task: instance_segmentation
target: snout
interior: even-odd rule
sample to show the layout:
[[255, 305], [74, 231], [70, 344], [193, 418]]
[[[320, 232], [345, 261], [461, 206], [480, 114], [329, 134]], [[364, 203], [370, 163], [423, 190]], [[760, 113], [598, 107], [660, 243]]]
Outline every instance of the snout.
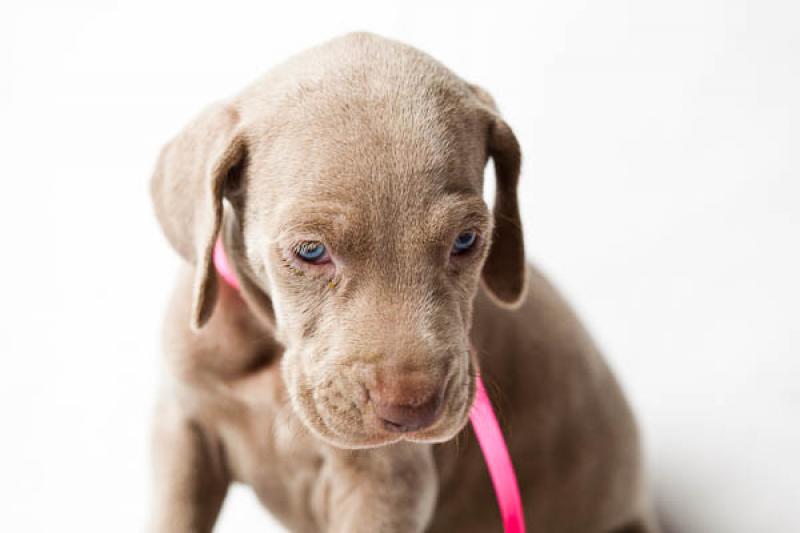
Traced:
[[444, 384], [430, 383], [430, 378], [422, 378], [414, 376], [394, 376], [388, 381], [370, 388], [369, 392], [374, 411], [384, 429], [396, 433], [407, 433], [421, 430], [429, 427], [435, 423], [441, 414], [443, 409], [445, 388]]
[[380, 419], [385, 429], [392, 432], [406, 433], [426, 428], [432, 425], [437, 419], [441, 413], [443, 404], [443, 394], [441, 390], [418, 404], [400, 404], [380, 402], [374, 402], [375, 413]]
[[352, 449], [368, 448], [391, 444], [402, 440], [421, 443], [444, 442], [453, 438], [466, 425], [474, 392], [475, 359], [471, 351], [449, 352], [445, 350], [420, 352], [415, 356], [366, 356], [326, 365], [324, 373], [308, 377], [301, 373], [302, 365], [284, 365], [283, 369], [292, 404], [306, 426], [322, 439], [338, 447]]

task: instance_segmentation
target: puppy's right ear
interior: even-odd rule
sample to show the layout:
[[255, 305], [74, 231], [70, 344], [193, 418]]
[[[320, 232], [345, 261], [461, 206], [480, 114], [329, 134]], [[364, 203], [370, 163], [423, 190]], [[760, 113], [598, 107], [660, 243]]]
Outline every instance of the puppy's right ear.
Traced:
[[238, 113], [227, 104], [214, 104], [196, 118], [175, 138], [162, 149], [151, 183], [151, 192], [157, 218], [170, 243], [177, 252], [195, 266], [191, 326], [196, 330], [203, 326], [211, 316], [217, 295], [217, 279], [212, 257], [222, 218], [222, 198], [226, 180], [239, 177], [231, 175], [240, 171], [246, 156], [246, 146], [237, 128], [239, 120]]

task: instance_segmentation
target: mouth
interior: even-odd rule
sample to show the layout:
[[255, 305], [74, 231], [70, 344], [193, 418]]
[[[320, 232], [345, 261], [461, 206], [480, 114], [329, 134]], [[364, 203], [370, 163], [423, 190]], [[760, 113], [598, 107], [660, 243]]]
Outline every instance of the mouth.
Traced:
[[452, 440], [469, 421], [469, 412], [475, 397], [475, 378], [477, 362], [470, 350], [464, 358], [458, 358], [449, 366], [438, 388], [431, 382], [429, 372], [418, 372], [414, 375], [387, 373], [383, 382], [367, 379], [366, 372], [359, 371], [328, 373], [315, 380], [296, 366], [283, 368], [284, 377], [293, 409], [308, 430], [323, 441], [338, 448], [347, 449], [359, 449], [379, 447], [402, 441], [421, 443], [438, 443]]
[[[429, 427], [402, 434], [403, 440], [421, 443], [439, 443], [451, 440], [465, 427], [469, 418], [469, 413], [475, 398], [475, 381], [472, 372], [468, 372], [462, 378], [456, 375], [451, 377], [446, 384], [444, 392], [443, 412], [434, 424]], [[452, 397], [456, 394], [456, 388], [465, 391], [462, 398], [458, 400]]]
[[450, 398], [449, 389], [453, 376], [449, 376], [442, 387], [422, 399], [416, 399], [405, 404], [384, 401], [381, 397], [373, 397], [367, 388], [368, 401], [372, 408], [376, 423], [388, 432], [406, 434], [419, 432], [432, 426], [437, 422], [445, 408], [445, 398]]
[[365, 386], [358, 386], [363, 391], [356, 402], [353, 398], [345, 405], [331, 400], [343, 400], [343, 395], [337, 394], [327, 395], [311, 392], [301, 395], [306, 398], [298, 407], [305, 425], [321, 439], [339, 448], [350, 449], [359, 449], [379, 447], [402, 441], [421, 443], [436, 443], [445, 442], [455, 437], [467, 423], [469, 411], [475, 394], [475, 385], [471, 371], [462, 377], [459, 372], [454, 372], [446, 381], [436, 399], [430, 401], [434, 405], [396, 406], [388, 411], [377, 408]]

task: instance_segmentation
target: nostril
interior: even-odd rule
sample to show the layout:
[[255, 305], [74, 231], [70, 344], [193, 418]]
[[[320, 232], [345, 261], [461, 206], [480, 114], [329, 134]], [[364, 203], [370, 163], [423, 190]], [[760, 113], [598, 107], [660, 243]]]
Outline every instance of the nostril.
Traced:
[[394, 432], [411, 432], [430, 426], [440, 414], [442, 405], [442, 392], [438, 392], [418, 404], [402, 404], [377, 401], [374, 404], [376, 414], [382, 421], [385, 429]]

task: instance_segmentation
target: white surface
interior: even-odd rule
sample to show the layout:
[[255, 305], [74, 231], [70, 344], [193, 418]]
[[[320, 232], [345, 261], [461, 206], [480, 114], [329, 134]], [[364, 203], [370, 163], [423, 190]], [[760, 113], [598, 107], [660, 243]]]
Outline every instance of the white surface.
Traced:
[[[140, 531], [144, 525], [148, 497], [147, 428], [158, 373], [157, 334], [165, 299], [178, 262], [155, 226], [146, 187], [160, 145], [205, 104], [236, 91], [287, 55], [349, 30], [367, 29], [417, 45], [492, 92], [522, 142], [526, 158], [521, 190], [529, 251], [575, 303], [624, 381], [645, 428], [659, 501], [674, 532], [799, 531], [800, 490], [800, 325], [800, 252], [800, 41], [798, 4], [790, 1], [534, 2], [512, 8], [499, 2], [461, 3], [282, 3], [121, 3], [20, 2], [0, 8], [0, 144], [2, 152], [3, 237], [0, 382], [2, 531]], [[270, 532], [270, 523], [248, 490], [238, 488], [225, 504], [219, 532]]]

